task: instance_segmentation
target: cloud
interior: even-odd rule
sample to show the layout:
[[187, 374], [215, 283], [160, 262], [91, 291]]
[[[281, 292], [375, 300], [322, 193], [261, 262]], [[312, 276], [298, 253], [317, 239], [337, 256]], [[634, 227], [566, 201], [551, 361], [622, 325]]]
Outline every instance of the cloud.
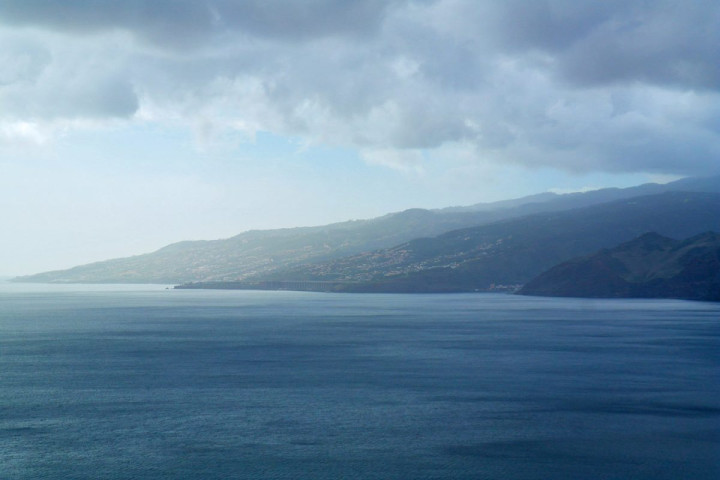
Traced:
[[29, 33], [0, 32], [0, 59], [4, 60], [0, 86], [0, 117], [17, 121], [39, 121], [61, 119], [130, 117], [138, 110], [139, 104], [125, 61], [127, 54], [116, 45], [118, 39], [108, 36], [88, 45], [87, 40]]
[[120, 2], [108, 2], [104, 0], [66, 0], [59, 2], [52, 0], [6, 0], [0, 2], [4, 20], [8, 24], [19, 26], [38, 26], [75, 34], [88, 34], [111, 30], [127, 31], [146, 41], [170, 48], [195, 47], [233, 33], [239, 33], [252, 37], [292, 41], [313, 39], [326, 36], [364, 36], [376, 30], [383, 18], [385, 11], [397, 2], [382, 0], [365, 0], [361, 2], [346, 2], [334, 0], [311, 0], [297, 1], [275, 0], [127, 0]]
[[37, 78], [50, 61], [51, 59], [49, 52], [40, 44], [29, 39], [22, 40], [18, 38], [13, 38], [5, 36], [0, 44], [0, 65], [2, 65], [2, 70], [0, 70], [0, 86], [5, 86], [21, 82], [31, 81]]
[[348, 2], [339, 0], [289, 1], [174, 0], [128, 0], [120, 3], [97, 0], [0, 0], [0, 59], [7, 66], [0, 75], [0, 119], [6, 122], [111, 122], [115, 120], [185, 123], [201, 144], [211, 144], [240, 130], [251, 137], [257, 130], [303, 137], [310, 143], [355, 147], [368, 162], [418, 172], [429, 157], [441, 158], [458, 143], [468, 144], [481, 162], [553, 167], [571, 171], [649, 172], [660, 174], [698, 174], [718, 169], [720, 143], [720, 5], [712, 1], [630, 1], [580, 2], [572, 0], [500, 1], [449, 0]]
[[35, 124], [28, 122], [9, 122], [7, 123], [0, 123], [0, 146], [15, 145], [39, 145], [44, 144], [47, 140], [47, 134], [41, 131]]
[[423, 160], [423, 155], [421, 151], [415, 150], [379, 149], [375, 150], [368, 150], [363, 153], [363, 157], [369, 164], [380, 165], [396, 170], [407, 173], [412, 173], [420, 175], [424, 174], [425, 172], [422, 166]]

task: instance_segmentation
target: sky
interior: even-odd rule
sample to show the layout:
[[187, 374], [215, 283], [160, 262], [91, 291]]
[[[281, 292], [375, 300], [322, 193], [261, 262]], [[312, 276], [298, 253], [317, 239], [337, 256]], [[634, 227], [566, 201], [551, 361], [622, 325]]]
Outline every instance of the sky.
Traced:
[[568, 192], [718, 173], [720, 169], [720, 3], [715, 0], [523, 0], [60, 0], [0, 0], [0, 275], [21, 275], [149, 252], [179, 240], [226, 238], [247, 230], [313, 225], [377, 216], [414, 207], [437, 208], [513, 198], [545, 191]]

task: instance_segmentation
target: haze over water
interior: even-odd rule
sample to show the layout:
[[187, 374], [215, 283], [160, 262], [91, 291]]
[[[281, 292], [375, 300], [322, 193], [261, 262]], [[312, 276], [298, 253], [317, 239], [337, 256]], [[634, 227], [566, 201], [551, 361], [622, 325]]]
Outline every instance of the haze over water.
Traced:
[[3, 285], [0, 295], [0, 447], [2, 478], [115, 479], [143, 478], [164, 479], [295, 478], [322, 479], [543, 479], [714, 479], [720, 477], [720, 305], [678, 301], [545, 299], [485, 294], [451, 295], [357, 295], [230, 291], [176, 291], [153, 287]]

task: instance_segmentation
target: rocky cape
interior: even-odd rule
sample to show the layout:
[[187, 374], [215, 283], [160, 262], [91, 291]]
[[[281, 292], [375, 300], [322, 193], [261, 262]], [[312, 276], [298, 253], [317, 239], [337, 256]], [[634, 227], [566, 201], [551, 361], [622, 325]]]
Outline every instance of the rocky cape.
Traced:
[[711, 301], [720, 301], [720, 233], [706, 232], [681, 241], [672, 239], [652, 232], [610, 249], [603, 249], [591, 255], [577, 258], [562, 263], [541, 274], [526, 284], [518, 293], [526, 295], [603, 298], [669, 298]]

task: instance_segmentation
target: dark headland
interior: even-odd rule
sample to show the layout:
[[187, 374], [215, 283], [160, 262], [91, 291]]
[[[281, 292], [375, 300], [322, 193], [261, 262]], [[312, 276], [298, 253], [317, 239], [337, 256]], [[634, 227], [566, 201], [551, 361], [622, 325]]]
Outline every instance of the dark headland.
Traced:
[[601, 250], [591, 255], [577, 258], [562, 263], [543, 273], [526, 284], [519, 293], [525, 295], [608, 298], [671, 298], [710, 301], [720, 301], [720, 234], [713, 232], [707, 232], [682, 241], [676, 240], [654, 233], [648, 233], [614, 248]]

